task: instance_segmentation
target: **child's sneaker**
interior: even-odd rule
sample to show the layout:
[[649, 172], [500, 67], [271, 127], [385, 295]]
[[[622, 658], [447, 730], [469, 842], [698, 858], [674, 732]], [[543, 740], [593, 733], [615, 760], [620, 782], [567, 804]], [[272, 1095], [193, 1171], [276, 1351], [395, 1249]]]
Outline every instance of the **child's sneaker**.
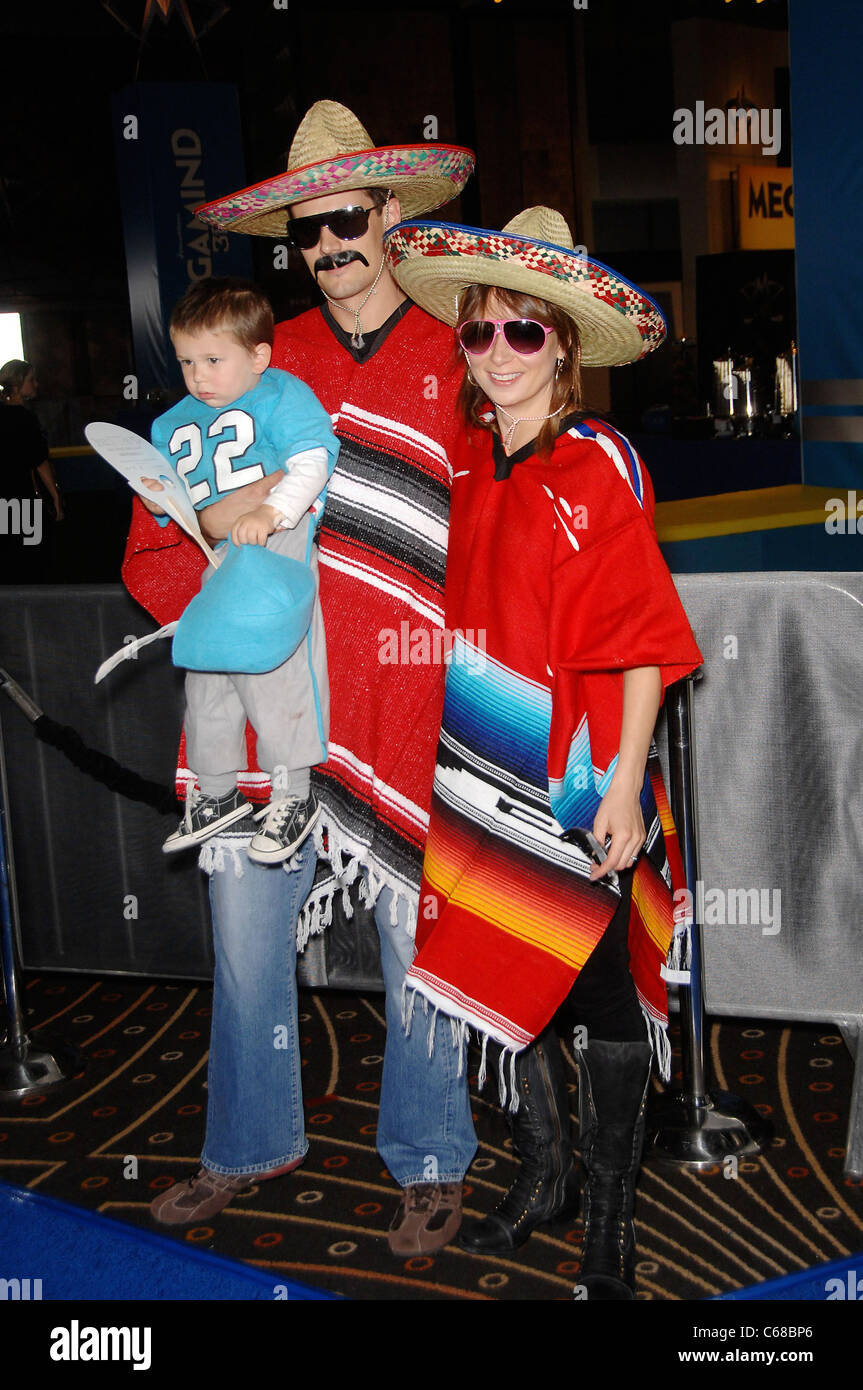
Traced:
[[251, 812], [253, 808], [237, 788], [222, 797], [205, 796], [198, 788], [192, 788], [187, 795], [185, 813], [176, 831], [170, 835], [163, 845], [163, 852], [170, 853], [201, 843]]
[[263, 818], [263, 826], [254, 837], [248, 848], [248, 858], [260, 863], [279, 863], [289, 858], [302, 843], [318, 819], [321, 808], [313, 791], [307, 799], [287, 798], [272, 803], [255, 818]]

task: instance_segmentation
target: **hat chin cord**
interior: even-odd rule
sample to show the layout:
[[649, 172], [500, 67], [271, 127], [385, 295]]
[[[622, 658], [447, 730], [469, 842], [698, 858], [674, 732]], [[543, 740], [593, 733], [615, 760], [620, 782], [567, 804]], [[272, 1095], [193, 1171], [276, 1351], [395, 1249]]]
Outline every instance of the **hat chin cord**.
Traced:
[[547, 415], [536, 417], [514, 417], [502, 406], [489, 397], [496, 410], [506, 417], [511, 423], [508, 428], [504, 446], [505, 450], [509, 451], [516, 428], [519, 424], [528, 422], [533, 423], [543, 422], [560, 414], [567, 404], [566, 400], [554, 411]]
[[[362, 349], [365, 345], [360, 318], [360, 314], [368, 300], [376, 291], [377, 286], [383, 272], [386, 260], [386, 250], [382, 254], [380, 266], [373, 282], [358, 308], [354, 309], [339, 303], [330, 298], [321, 287], [321, 292], [333, 308], [348, 314], [353, 314], [355, 319], [354, 330], [351, 336], [351, 346], [356, 349]], [[386, 221], [386, 217], [389, 200], [392, 195], [388, 192], [386, 201], [382, 210], [382, 220]]]
[[325, 291], [321, 290], [328, 302], [336, 309], [348, 314], [353, 314], [355, 319], [354, 330], [351, 336], [351, 346], [356, 349], [362, 349], [365, 345], [360, 318], [361, 311], [370, 297], [376, 292], [376, 288], [384, 269], [386, 258], [385, 251], [382, 255], [381, 263], [374, 281], [358, 308], [354, 309], [336, 302], [327, 295]]

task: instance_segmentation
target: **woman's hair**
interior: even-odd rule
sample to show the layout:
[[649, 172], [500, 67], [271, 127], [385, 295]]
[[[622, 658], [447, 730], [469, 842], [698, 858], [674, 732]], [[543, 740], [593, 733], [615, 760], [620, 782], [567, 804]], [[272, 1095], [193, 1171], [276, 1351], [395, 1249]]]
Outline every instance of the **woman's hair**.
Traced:
[[31, 363], [18, 359], [11, 359], [0, 367], [0, 400], [6, 401], [20, 390], [27, 378], [33, 370]]
[[272, 346], [274, 333], [273, 310], [266, 296], [253, 282], [237, 277], [206, 277], [194, 282], [174, 307], [169, 326], [171, 333], [178, 331], [196, 334], [206, 331], [223, 331], [231, 333], [242, 346], [252, 352], [261, 342]]
[[[553, 382], [549, 413], [563, 407], [558, 414], [543, 422], [537, 436], [537, 454], [548, 456], [565, 417], [583, 409], [580, 364], [580, 347], [577, 328], [573, 320], [561, 309], [545, 300], [526, 293], [483, 285], [471, 285], [464, 291], [459, 305], [458, 326], [468, 320], [484, 316], [490, 298], [494, 296], [500, 305], [514, 317], [533, 319], [556, 331], [564, 364]], [[467, 425], [499, 433], [496, 417], [489, 421], [481, 416], [488, 397], [473, 381], [466, 370], [457, 399], [457, 408]], [[461, 357], [461, 347], [456, 342], [456, 354]]]

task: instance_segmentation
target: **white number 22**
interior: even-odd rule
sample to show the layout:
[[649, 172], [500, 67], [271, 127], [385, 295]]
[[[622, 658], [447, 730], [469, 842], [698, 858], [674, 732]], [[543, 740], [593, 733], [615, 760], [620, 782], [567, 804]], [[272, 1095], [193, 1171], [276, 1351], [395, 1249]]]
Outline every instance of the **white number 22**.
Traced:
[[[236, 469], [232, 468], [232, 460], [243, 456], [255, 443], [254, 419], [246, 412], [238, 409], [230, 409], [221, 413], [207, 429], [207, 438], [213, 438], [229, 428], [233, 428], [233, 437], [224, 440], [213, 449], [216, 494], [220, 495], [244, 486], [265, 476], [264, 468], [261, 462]], [[176, 471], [186, 487], [192, 504], [196, 505], [213, 495], [208, 479], [190, 485], [187, 480], [200, 463], [203, 453], [203, 444], [200, 426], [194, 422], [177, 428], [172, 434], [168, 447], [172, 456], [179, 455], [185, 446], [189, 450], [176, 460]]]

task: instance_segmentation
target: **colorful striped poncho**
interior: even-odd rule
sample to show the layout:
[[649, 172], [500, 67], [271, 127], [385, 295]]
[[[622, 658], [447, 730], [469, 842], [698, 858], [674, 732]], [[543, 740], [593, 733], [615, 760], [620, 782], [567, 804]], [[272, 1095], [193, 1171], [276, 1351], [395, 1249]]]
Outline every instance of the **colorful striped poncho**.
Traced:
[[[308, 383], [330, 415], [341, 446], [319, 534], [320, 593], [327, 638], [331, 713], [328, 763], [313, 771], [313, 783], [323, 809], [316, 835], [319, 852], [328, 859], [332, 872], [318, 881], [306, 911], [300, 940], [328, 923], [333, 893], [365, 871], [372, 902], [385, 884], [416, 910], [444, 688], [442, 631], [450, 472], [448, 452], [458, 433], [454, 405], [460, 376], [451, 367], [452, 331], [413, 305], [383, 329], [370, 355], [358, 363], [337, 338], [319, 309], [277, 326], [272, 362]], [[161, 530], [137, 503], [123, 571], [128, 588], [162, 623], [177, 617], [198, 587], [202, 565], [200, 553], [173, 524]], [[249, 731], [249, 769], [239, 784], [251, 798], [266, 799], [270, 789], [254, 758], [254, 735]], [[180, 785], [184, 789], [190, 779], [181, 745]]]
[[[455, 451], [446, 596], [447, 628], [454, 633], [421, 889], [417, 956], [407, 975], [407, 986], [467, 1027], [515, 1053], [536, 1038], [562, 1003], [615, 911], [620, 891], [588, 881], [590, 865], [578, 848], [559, 839], [563, 828], [591, 825], [616, 765], [622, 711], [623, 669], [658, 665], [664, 688], [701, 664], [699, 651], [655, 538], [651, 482], [628, 441], [602, 422], [570, 418], [547, 460], [526, 449], [506, 459], [499, 440], [480, 430], [464, 436]], [[667, 1071], [667, 994], [660, 974], [673, 932], [670, 863], [681, 886], [680, 859], [656, 756], [650, 759], [641, 797], [648, 839], [634, 872], [629, 936], [631, 967], [643, 1010]]]

